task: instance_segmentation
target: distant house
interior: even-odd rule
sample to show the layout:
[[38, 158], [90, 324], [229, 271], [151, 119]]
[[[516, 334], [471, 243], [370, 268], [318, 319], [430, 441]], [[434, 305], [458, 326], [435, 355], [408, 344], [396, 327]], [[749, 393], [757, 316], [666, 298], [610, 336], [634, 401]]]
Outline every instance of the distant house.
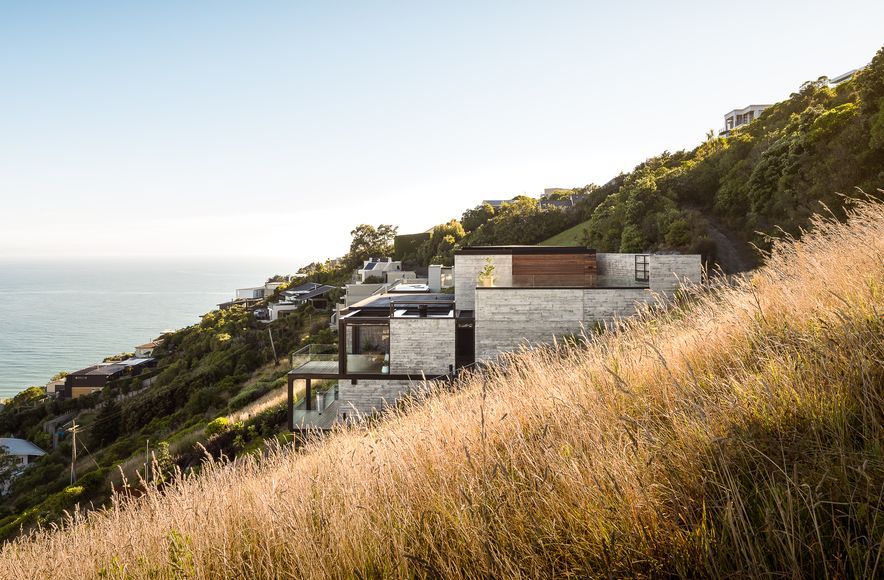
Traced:
[[364, 284], [367, 280], [376, 279], [381, 282], [386, 282], [402, 278], [398, 274], [402, 272], [402, 261], [395, 261], [389, 257], [384, 258], [370, 258], [364, 262], [362, 267], [356, 270], [357, 281]]
[[282, 282], [268, 282], [261, 286], [236, 289], [235, 298], [245, 300], [258, 300], [263, 299], [269, 296], [284, 283]]
[[39, 457], [47, 455], [42, 449], [33, 443], [27, 440], [15, 438], [0, 438], [0, 446], [7, 455], [11, 455], [17, 457], [22, 468], [31, 464]]
[[[562, 208], [573, 207], [582, 196], [576, 195], [572, 195], [563, 198], [561, 197], [551, 198], [557, 194], [567, 193], [573, 191], [569, 188], [552, 187], [548, 188], [544, 188], [543, 194], [537, 199], [541, 207], [558, 207]], [[505, 204], [515, 203], [516, 197], [504, 200], [496, 199], [483, 200], [481, 205], [487, 204], [491, 206], [496, 210], [500, 209]]]
[[57, 380], [53, 380], [46, 384], [44, 388], [47, 395], [54, 397], [58, 397], [64, 388], [65, 383], [65, 379], [59, 379]]
[[492, 206], [496, 210], [501, 208], [505, 203], [511, 203], [516, 199], [514, 198], [510, 199], [494, 199], [482, 200], [480, 205], [484, 205], [486, 204]]
[[719, 136], [727, 136], [736, 128], [747, 124], [758, 118], [763, 111], [771, 106], [770, 104], [757, 104], [755, 105], [750, 105], [744, 108], [733, 110], [725, 114], [724, 118], [725, 124], [724, 128], [719, 131]]
[[281, 286], [286, 282], [268, 282], [261, 286], [241, 288], [235, 290], [235, 299], [218, 304], [219, 309], [225, 310], [238, 305], [252, 306], [269, 297]]
[[830, 86], [835, 86], [842, 83], [852, 79], [855, 74], [860, 70], [858, 69], [853, 69], [851, 70], [831, 78], [828, 81]]
[[63, 388], [58, 390], [59, 397], [67, 399], [73, 399], [99, 391], [113, 381], [124, 377], [140, 375], [144, 370], [156, 366], [155, 358], [131, 358], [126, 360], [112, 363], [101, 363], [73, 372], [66, 376]]
[[295, 287], [289, 288], [281, 292], [281, 301], [268, 305], [266, 320], [275, 321], [282, 315], [295, 310], [308, 303], [318, 310], [324, 310], [329, 308], [328, 294], [338, 287], [309, 282]]
[[38, 458], [47, 454], [42, 449], [31, 442], [27, 440], [15, 438], [0, 438], [0, 448], [8, 455], [14, 458], [16, 462], [12, 467], [9, 478], [5, 478], [0, 484], [0, 494], [6, 494], [8, 491], [13, 479], [17, 477], [32, 463]]
[[163, 341], [158, 339], [141, 345], [136, 346], [134, 353], [135, 358], [148, 358], [152, 356], [154, 349], [160, 345]]

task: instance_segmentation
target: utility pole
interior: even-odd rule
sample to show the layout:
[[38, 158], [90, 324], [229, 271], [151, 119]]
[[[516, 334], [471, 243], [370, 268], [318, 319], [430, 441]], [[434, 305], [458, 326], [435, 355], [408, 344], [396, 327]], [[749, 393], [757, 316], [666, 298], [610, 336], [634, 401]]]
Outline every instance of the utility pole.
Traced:
[[76, 481], [77, 477], [76, 472], [77, 450], [77, 434], [79, 431], [79, 427], [74, 419], [72, 425], [68, 430], [72, 435], [72, 442], [70, 476], [70, 484], [73, 485]]
[[274, 359], [275, 364], [278, 365], [278, 358], [277, 353], [273, 339], [271, 330], [272, 329], [268, 328], [268, 332], [270, 339], [271, 346], [273, 351]]
[[149, 453], [149, 439], [146, 440], [145, 463], [145, 483], [149, 482], [149, 470], [150, 466]]

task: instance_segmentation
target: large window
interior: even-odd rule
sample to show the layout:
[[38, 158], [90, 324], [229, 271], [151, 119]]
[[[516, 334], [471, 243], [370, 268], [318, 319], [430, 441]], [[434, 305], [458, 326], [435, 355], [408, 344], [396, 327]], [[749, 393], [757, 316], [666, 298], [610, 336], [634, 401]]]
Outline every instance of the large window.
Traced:
[[347, 373], [389, 373], [389, 324], [347, 324]]
[[648, 282], [649, 280], [649, 255], [635, 255], [635, 281]]

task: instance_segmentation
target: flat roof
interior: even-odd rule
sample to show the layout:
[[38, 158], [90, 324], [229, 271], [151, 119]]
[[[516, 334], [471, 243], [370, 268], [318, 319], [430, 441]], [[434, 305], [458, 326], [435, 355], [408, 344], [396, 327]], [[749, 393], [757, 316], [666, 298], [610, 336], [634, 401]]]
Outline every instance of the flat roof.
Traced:
[[114, 363], [122, 366], [131, 367], [138, 366], [149, 363], [155, 360], [154, 358], [133, 358], [135, 357]]
[[120, 372], [124, 371], [128, 366], [120, 363], [111, 363], [113, 364], [100, 365], [84, 374], [93, 375], [111, 375]]
[[464, 247], [454, 253], [457, 255], [526, 255], [530, 254], [541, 255], [568, 254], [595, 254], [596, 250], [591, 248], [570, 246], [540, 246], [518, 245], [508, 245], [506, 246], [476, 246]]
[[453, 304], [455, 298], [453, 294], [439, 293], [409, 293], [391, 294], [389, 293], [376, 296], [371, 296], [361, 301], [350, 306], [349, 310], [371, 308], [378, 308], [389, 309], [392, 303], [406, 305], [410, 303], [418, 304], [438, 302], [441, 305]]

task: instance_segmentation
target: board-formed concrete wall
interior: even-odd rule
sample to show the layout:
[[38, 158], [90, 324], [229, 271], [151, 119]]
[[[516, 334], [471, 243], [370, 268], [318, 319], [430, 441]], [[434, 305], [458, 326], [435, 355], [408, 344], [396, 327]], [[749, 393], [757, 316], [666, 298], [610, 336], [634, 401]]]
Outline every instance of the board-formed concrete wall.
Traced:
[[548, 343], [555, 337], [579, 334], [594, 325], [634, 314], [639, 306], [654, 299], [651, 291], [644, 288], [608, 289], [515, 289], [499, 288], [485, 289], [479, 288], [476, 293], [476, 360], [491, 361], [501, 353], [517, 350], [520, 346]]
[[642, 254], [622, 253], [596, 253], [597, 269], [596, 285], [599, 287], [647, 287], [649, 283], [642, 281], [636, 281], [635, 276], [635, 256]]
[[639, 307], [654, 300], [652, 292], [645, 288], [611, 289], [598, 288], [584, 290], [583, 299], [584, 316], [583, 321], [588, 328], [598, 323], [603, 323], [634, 315]]
[[390, 323], [390, 374], [418, 374], [422, 372], [429, 377], [448, 373], [455, 362], [455, 322], [453, 318], [391, 318]]
[[455, 289], [456, 309], [461, 310], [473, 310], [475, 306], [475, 289], [478, 284], [478, 275], [484, 267], [486, 257], [490, 257], [495, 267], [494, 278], [494, 285], [506, 287], [512, 285], [512, 255], [502, 255], [498, 254], [489, 256], [483, 255], [455, 255]]
[[700, 255], [671, 255], [655, 254], [651, 256], [649, 269], [650, 275], [650, 287], [655, 292], [671, 296], [679, 286], [692, 283], [698, 285], [701, 281], [702, 264]]
[[549, 342], [552, 337], [578, 333], [582, 331], [583, 309], [582, 289], [528, 289], [480, 288], [476, 290], [475, 325], [476, 360], [491, 360], [502, 352], [515, 350], [523, 345]]
[[358, 415], [367, 416], [393, 405], [404, 394], [420, 383], [412, 383], [408, 381], [396, 380], [360, 380], [354, 385], [348, 380], [340, 380], [338, 387], [339, 398], [338, 421], [343, 420], [346, 413], [347, 420], [355, 420]]

